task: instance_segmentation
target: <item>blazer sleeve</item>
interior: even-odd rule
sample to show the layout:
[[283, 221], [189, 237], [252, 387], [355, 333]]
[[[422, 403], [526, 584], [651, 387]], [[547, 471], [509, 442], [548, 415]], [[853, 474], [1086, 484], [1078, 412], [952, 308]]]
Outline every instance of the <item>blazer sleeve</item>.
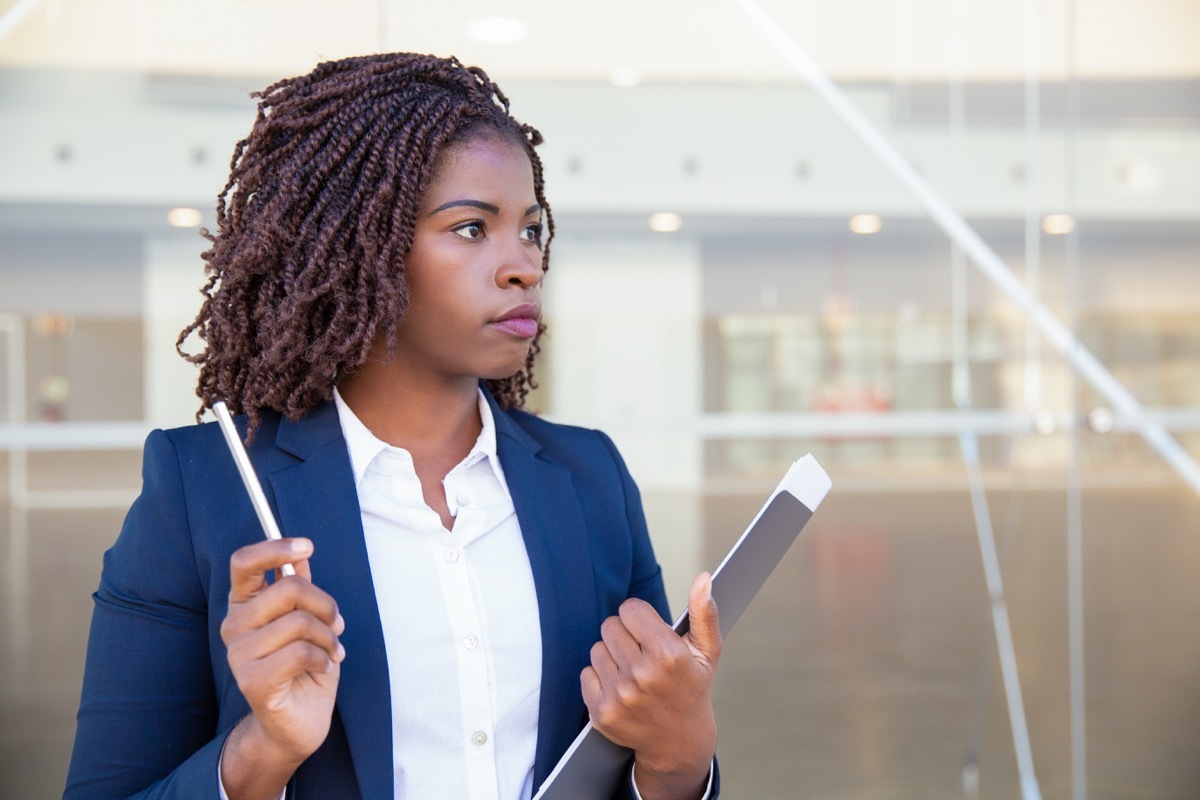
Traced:
[[225, 735], [217, 735], [218, 708], [211, 662], [206, 583], [197, 567], [187, 512], [186, 493], [175, 446], [164, 432], [156, 431], [149, 436], [144, 451], [142, 493], [130, 509], [116, 544], [105, 554], [100, 586], [95, 594], [76, 735], [64, 798], [218, 798], [218, 760]]
[[[627, 520], [633, 543], [633, 566], [628, 596], [641, 598], [651, 604], [669, 625], [673, 622], [667, 600], [660, 567], [654, 554], [649, 535], [639, 490], [612, 440], [605, 433], [597, 431], [615, 461], [621, 480]], [[636, 800], [637, 796], [631, 771], [611, 800]], [[711, 788], [704, 800], [717, 800], [720, 793], [720, 776], [717, 760], [713, 759]]]
[[665, 621], [671, 622], [669, 605], [664, 588], [661, 569], [656, 559], [650, 539], [639, 490], [612, 440], [604, 432], [597, 432], [614, 461], [620, 479], [625, 513], [632, 544], [632, 563], [631, 578], [627, 596], [640, 598], [651, 604]]

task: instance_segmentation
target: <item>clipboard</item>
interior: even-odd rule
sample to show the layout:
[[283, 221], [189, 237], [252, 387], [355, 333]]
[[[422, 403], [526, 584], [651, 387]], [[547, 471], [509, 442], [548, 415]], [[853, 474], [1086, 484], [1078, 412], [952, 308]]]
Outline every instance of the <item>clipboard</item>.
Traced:
[[[831, 480], [810, 453], [794, 463], [747, 528], [712, 574], [712, 594], [718, 605], [721, 634], [726, 637], [831, 488]], [[535, 795], [533, 800], [608, 800], [626, 778], [633, 752], [608, 740], [588, 722]], [[686, 609], [674, 624], [674, 630], [681, 635], [689, 629], [689, 618]]]

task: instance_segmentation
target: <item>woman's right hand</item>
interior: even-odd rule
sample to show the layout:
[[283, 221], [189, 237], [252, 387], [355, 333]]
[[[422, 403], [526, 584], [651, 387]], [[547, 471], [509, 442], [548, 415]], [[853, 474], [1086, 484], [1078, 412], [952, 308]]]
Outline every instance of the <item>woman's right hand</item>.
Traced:
[[[221, 756], [221, 780], [229, 798], [277, 797], [297, 767], [320, 746], [328, 734], [344, 652], [338, 638], [345, 626], [332, 597], [312, 583], [308, 559], [313, 551], [312, 541], [301, 538], [262, 541], [239, 549], [231, 556], [231, 586], [227, 614], [220, 628], [231, 670], [252, 711], [231, 733]], [[289, 562], [295, 567], [296, 576], [283, 577], [276, 571]], [[277, 579], [270, 585], [265, 576], [275, 570]]]

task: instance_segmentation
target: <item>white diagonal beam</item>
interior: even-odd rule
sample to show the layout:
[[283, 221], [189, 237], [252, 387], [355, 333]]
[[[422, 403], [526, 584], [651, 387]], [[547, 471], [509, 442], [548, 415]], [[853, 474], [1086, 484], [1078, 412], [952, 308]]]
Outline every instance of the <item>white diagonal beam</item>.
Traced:
[[956, 211], [916, 172], [908, 161], [804, 52], [756, 0], [731, 0], [834, 112], [917, 200], [943, 231], [966, 255], [1037, 327], [1055, 349], [1068, 359], [1078, 373], [1111, 403], [1116, 412], [1134, 421], [1135, 429], [1156, 453], [1200, 496], [1200, 466], [1163, 426], [1148, 417], [1139, 402], [1051, 312], [1016, 277], [1013, 272]]
[[976, 436], [970, 432], [964, 432], [960, 437], [960, 444], [968, 474], [970, 494], [984, 570], [1008, 711], [1023, 800], [1041, 800], [1041, 794], [1033, 763], [1032, 752], [1019, 678], [1015, 651], [1004, 592], [1001, 571], [985, 491]]
[[35, 10], [42, 0], [18, 0], [11, 8], [0, 17], [0, 43], [23, 22], [25, 18]]

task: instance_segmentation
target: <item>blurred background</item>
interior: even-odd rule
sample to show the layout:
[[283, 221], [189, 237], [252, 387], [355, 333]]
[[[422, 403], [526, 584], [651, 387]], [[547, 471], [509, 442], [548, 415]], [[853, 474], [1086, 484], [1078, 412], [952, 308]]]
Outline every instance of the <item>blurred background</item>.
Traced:
[[691, 575], [716, 564], [793, 460], [812, 451], [831, 475], [835, 488], [730, 638], [717, 685], [725, 793], [732, 798], [1200, 798], [1200, 174], [1200, 5], [1193, 0], [730, 0], [446, 2], [271, 0], [0, 0], [0, 604], [0, 797], [53, 797], [61, 792], [71, 745], [91, 603], [101, 559], [139, 485], [140, 444], [151, 427], [189, 424], [196, 406], [193, 369], [174, 354], [175, 335], [198, 310], [202, 241], [234, 147], [254, 118], [249, 92], [333, 58], [387, 49], [435, 52], [485, 67], [512, 98], [514, 114], [543, 131], [547, 190], [560, 228], [545, 292], [549, 332], [534, 407], [550, 418], [604, 428], [617, 440], [639, 482], [673, 603], [682, 607]]

